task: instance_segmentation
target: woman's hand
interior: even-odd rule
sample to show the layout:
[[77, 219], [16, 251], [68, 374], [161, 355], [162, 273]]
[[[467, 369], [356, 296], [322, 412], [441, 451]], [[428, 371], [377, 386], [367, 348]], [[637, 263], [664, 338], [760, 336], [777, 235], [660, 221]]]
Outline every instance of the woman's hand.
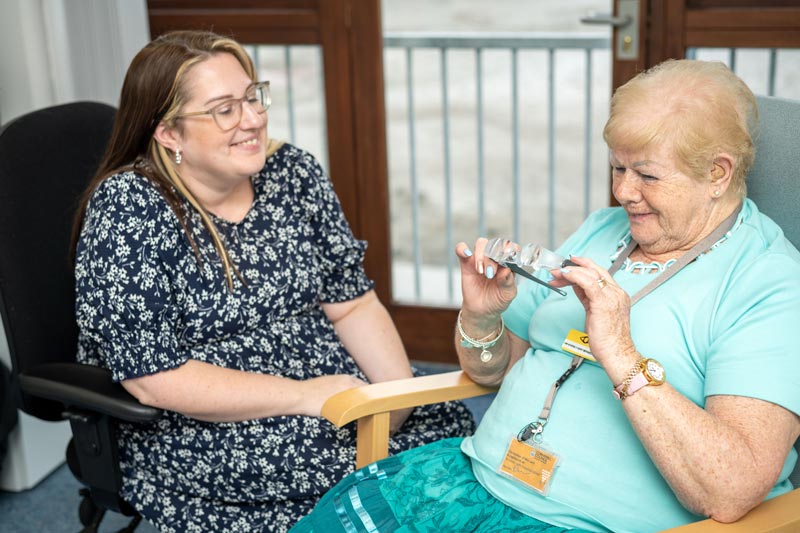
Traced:
[[[337, 375], [327, 375], [302, 381], [304, 401], [303, 412], [304, 416], [321, 416], [322, 407], [328, 399], [339, 392], [366, 385], [368, 383], [349, 375], [339, 374]], [[394, 411], [390, 415], [390, 435], [396, 433], [414, 410], [410, 408]]]
[[588, 334], [591, 351], [600, 364], [607, 368], [609, 363], [623, 359], [624, 365], [639, 358], [630, 334], [630, 297], [613, 279], [607, 270], [599, 266], [589, 259], [578, 257], [570, 257], [571, 261], [577, 265], [551, 271], [554, 279], [551, 284], [557, 287], [572, 285], [577, 297], [585, 308], [586, 316], [586, 333]]
[[302, 390], [302, 402], [300, 408], [300, 415], [319, 417], [324, 403], [332, 396], [340, 392], [354, 388], [363, 386], [367, 384], [363, 381], [355, 377], [344, 374], [338, 374], [336, 375], [327, 375], [298, 382]]
[[[399, 335], [389, 314], [378, 298], [374, 290], [372, 290], [350, 301], [335, 303], [322, 303], [323, 310], [332, 323], [340, 340], [371, 383], [375, 383], [414, 377], [410, 364]], [[405, 409], [392, 412], [390, 418], [390, 431], [393, 435], [400, 428], [411, 413], [413, 409]]]
[[[498, 264], [484, 255], [487, 239], [479, 238], [476, 242], [472, 251], [463, 241], [456, 246], [456, 254], [460, 261], [462, 292], [463, 299], [462, 308], [465, 314], [484, 317], [496, 324], [500, 315], [509, 305], [516, 295], [517, 291], [514, 274], [511, 270]], [[506, 247], [519, 249], [518, 245], [510, 241], [506, 241]]]
[[[486, 238], [479, 238], [472, 252], [465, 243], [459, 243], [455, 249], [460, 262], [463, 300], [462, 304], [460, 329], [455, 332], [455, 346], [462, 369], [477, 383], [493, 386], [500, 383], [508, 370], [524, 353], [528, 344], [509, 332], [501, 330], [501, 313], [506, 310], [517, 293], [514, 273], [485, 256]], [[491, 347], [491, 357], [487, 360], [483, 360], [481, 347], [470, 347], [462, 345], [461, 330], [474, 339], [489, 339], [494, 335], [496, 339]], [[517, 244], [506, 240], [505, 247], [518, 249]]]
[[[307, 416], [321, 416], [322, 407], [328, 399], [339, 392], [366, 385], [368, 383], [349, 375], [338, 374], [340, 375], [328, 375], [310, 379], [301, 382], [304, 388], [303, 394], [306, 399], [303, 409], [303, 414]], [[414, 410], [410, 408], [390, 412], [390, 435], [396, 433]]]

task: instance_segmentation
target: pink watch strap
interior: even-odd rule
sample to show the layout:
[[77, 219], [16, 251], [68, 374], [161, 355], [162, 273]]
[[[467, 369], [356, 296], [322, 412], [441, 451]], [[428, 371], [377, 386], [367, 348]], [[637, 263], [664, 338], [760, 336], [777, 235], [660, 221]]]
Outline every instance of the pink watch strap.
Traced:
[[632, 379], [628, 387], [627, 392], [627, 396], [631, 396], [639, 390], [649, 384], [649, 382], [643, 372], [640, 372]]
[[[631, 396], [649, 383], [643, 372], [639, 372], [630, 380], [625, 397]], [[612, 390], [614, 397], [619, 400], [623, 399], [623, 389], [625, 384], [624, 382]]]

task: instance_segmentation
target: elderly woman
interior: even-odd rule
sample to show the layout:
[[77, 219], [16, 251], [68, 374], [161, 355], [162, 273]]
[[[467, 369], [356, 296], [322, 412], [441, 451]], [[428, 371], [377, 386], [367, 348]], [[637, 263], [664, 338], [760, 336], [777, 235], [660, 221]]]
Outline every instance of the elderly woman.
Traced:
[[[745, 195], [745, 177], [755, 156], [751, 131], [758, 115], [751, 90], [721, 63], [670, 60], [636, 77], [615, 92], [604, 136], [610, 149], [614, 195], [621, 206], [598, 210], [558, 249], [572, 264], [551, 271], [553, 285], [567, 289], [564, 297], [534, 282], [516, 285], [513, 272], [487, 255], [486, 239], [479, 239], [471, 251], [463, 242], [455, 249], [461, 261], [463, 304], [457, 325], [456, 346], [462, 367], [476, 381], [501, 387], [473, 438], [445, 440], [377, 463], [344, 480], [295, 531], [339, 531], [326, 523], [356, 524], [350, 531], [370, 530], [361, 526], [376, 523], [378, 531], [585, 531], [652, 532], [709, 517], [725, 522], [734, 522], [762, 500], [791, 490], [787, 477], [798, 457], [792, 446], [800, 433], [800, 392], [796, 380], [800, 365], [794, 334], [800, 319], [800, 254]], [[347, 498], [334, 505], [342, 490], [348, 490]], [[505, 251], [512, 254], [518, 246], [506, 242]]]
[[[77, 216], [76, 282], [80, 361], [111, 368], [114, 379], [143, 403], [165, 409], [164, 417], [149, 425], [121, 425], [119, 439], [123, 480], [122, 497], [162, 531], [284, 531], [310, 510], [322, 494], [353, 469], [355, 450], [354, 427], [338, 430], [319, 416], [321, 407], [331, 394], [372, 381], [385, 381], [413, 375], [399, 337], [362, 266], [366, 245], [352, 236], [328, 177], [311, 155], [291, 145], [271, 141], [267, 135], [269, 84], [256, 79], [255, 69], [245, 50], [232, 39], [206, 32], [174, 32], [152, 41], [133, 60], [126, 76], [110, 145]], [[395, 415], [391, 448], [396, 452], [442, 438], [470, 434], [474, 423], [462, 404]]]

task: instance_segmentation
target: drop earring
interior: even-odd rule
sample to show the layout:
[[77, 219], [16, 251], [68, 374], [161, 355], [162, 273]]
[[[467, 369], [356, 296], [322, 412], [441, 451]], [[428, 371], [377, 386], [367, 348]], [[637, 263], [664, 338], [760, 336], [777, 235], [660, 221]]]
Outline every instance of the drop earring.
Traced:
[[177, 149], [175, 153], [175, 163], [178, 165], [180, 165], [182, 161], [182, 157], [180, 149]]

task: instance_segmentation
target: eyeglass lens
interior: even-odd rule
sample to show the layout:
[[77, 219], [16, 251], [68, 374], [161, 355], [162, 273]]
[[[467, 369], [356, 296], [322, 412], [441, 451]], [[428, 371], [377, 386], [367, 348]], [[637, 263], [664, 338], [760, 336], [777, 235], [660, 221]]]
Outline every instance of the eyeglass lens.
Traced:
[[515, 273], [525, 277], [558, 293], [563, 296], [567, 294], [564, 290], [555, 287], [533, 275], [533, 271], [541, 269], [550, 270], [576, 264], [539, 245], [527, 244], [520, 249], [509, 240], [494, 238], [487, 242], [485, 250], [486, 256], [501, 265], [509, 268]]
[[212, 115], [220, 128], [224, 130], [229, 130], [234, 128], [241, 122], [244, 101], [257, 113], [261, 114], [266, 112], [270, 105], [271, 101], [271, 96], [269, 90], [269, 86], [265, 84], [257, 84], [250, 87], [245, 95], [242, 99], [231, 99], [213, 108]]
[[510, 262], [527, 269], [534, 270], [544, 269], [549, 270], [563, 267], [569, 261], [559, 255], [541, 246], [530, 243], [526, 244], [520, 249], [511, 245], [511, 241], [498, 238], [494, 238], [487, 242], [486, 251], [486, 256], [499, 264], [504, 265]]

